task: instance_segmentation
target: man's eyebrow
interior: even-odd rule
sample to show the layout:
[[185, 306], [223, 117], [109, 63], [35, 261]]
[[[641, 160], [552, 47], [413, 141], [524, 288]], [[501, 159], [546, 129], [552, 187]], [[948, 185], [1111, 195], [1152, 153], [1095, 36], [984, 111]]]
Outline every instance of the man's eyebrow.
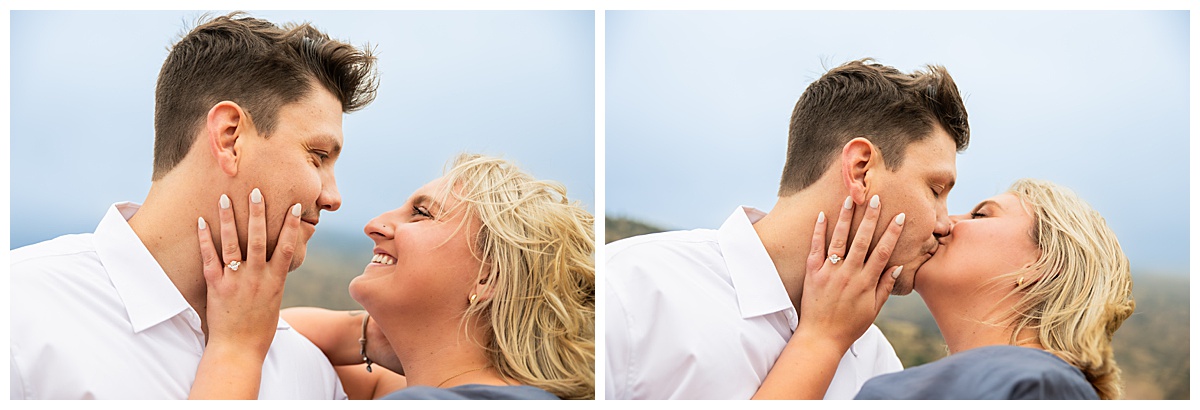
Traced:
[[310, 145], [322, 145], [331, 147], [329, 155], [332, 157], [337, 157], [342, 149], [342, 145], [337, 139], [330, 135], [324, 134], [320, 134], [310, 138]]
[[954, 173], [950, 171], [943, 170], [941, 171], [935, 171], [933, 175], [933, 179], [947, 182], [942, 192], [951, 190], [954, 186], [956, 181]]

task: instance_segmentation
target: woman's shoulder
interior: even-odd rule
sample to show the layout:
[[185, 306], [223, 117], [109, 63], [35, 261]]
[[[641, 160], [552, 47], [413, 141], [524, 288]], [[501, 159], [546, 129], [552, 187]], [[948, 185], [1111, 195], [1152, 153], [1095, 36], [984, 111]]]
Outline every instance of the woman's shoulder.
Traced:
[[544, 390], [535, 387], [523, 385], [515, 386], [496, 386], [476, 384], [469, 384], [447, 388], [437, 388], [426, 386], [414, 386], [396, 391], [382, 398], [386, 400], [558, 400], [558, 397]]
[[877, 399], [1098, 399], [1097, 393], [1080, 370], [1045, 350], [1014, 346], [998, 345], [967, 350], [930, 363], [872, 379], [865, 384], [856, 398]]

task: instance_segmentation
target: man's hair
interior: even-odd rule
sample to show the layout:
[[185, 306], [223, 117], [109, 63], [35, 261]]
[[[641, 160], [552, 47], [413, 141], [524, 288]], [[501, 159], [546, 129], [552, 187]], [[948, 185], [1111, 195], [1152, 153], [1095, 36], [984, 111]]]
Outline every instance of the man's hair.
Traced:
[[477, 317], [487, 322], [491, 330], [490, 340], [478, 342], [488, 351], [490, 364], [506, 378], [545, 390], [563, 399], [595, 399], [595, 281], [593, 216], [577, 202], [568, 200], [565, 186], [555, 181], [537, 179], [507, 160], [475, 154], [462, 154], [454, 160], [438, 202], [446, 204], [450, 194], [458, 200], [457, 204], [482, 222], [472, 251], [492, 270], [479, 272], [481, 283], [491, 284], [492, 296], [471, 301], [462, 319]]
[[359, 49], [331, 38], [310, 25], [289, 23], [280, 27], [268, 21], [249, 17], [239, 11], [201, 22], [171, 48], [159, 74], [156, 92], [154, 166], [152, 180], [158, 180], [176, 166], [188, 153], [209, 110], [218, 102], [228, 100], [239, 104], [252, 118], [259, 133], [265, 137], [271, 135], [279, 108], [304, 98], [316, 91], [311, 84], [319, 84], [341, 102], [343, 113], [359, 110], [374, 100], [377, 87], [375, 58], [369, 48]]
[[787, 196], [807, 188], [822, 176], [845, 144], [857, 137], [864, 137], [881, 150], [887, 169], [894, 170], [902, 166], [906, 147], [931, 135], [935, 124], [939, 124], [954, 140], [958, 152], [965, 150], [969, 141], [967, 114], [954, 81], [942, 66], [927, 66], [927, 70], [906, 74], [891, 67], [875, 63], [870, 58], [849, 62], [831, 70], [807, 87], [795, 106], [790, 125], [787, 156], [780, 184], [779, 196]]
[[[1130, 264], [1114, 233], [1101, 215], [1071, 190], [1046, 181], [1031, 179], [1020, 179], [1008, 191], [1022, 200], [1023, 206], [1035, 219], [1030, 235], [1039, 248], [1040, 255], [1034, 264], [1006, 275], [999, 275], [993, 281], [982, 286], [1001, 286], [1010, 288], [1010, 296], [1020, 299], [1000, 323], [1012, 323], [1010, 344], [1029, 342], [1016, 338], [1023, 329], [1034, 329], [1041, 346], [1079, 369], [1093, 386], [1101, 399], [1120, 399], [1124, 391], [1121, 372], [1114, 359], [1112, 340], [1114, 333], [1134, 311]], [[1035, 279], [1026, 282], [1018, 278]]]

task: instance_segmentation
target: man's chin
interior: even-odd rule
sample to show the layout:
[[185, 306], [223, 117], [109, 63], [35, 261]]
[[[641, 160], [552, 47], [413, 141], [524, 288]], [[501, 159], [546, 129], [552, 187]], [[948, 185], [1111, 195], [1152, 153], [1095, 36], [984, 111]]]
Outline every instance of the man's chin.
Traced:
[[890, 294], [897, 296], [902, 296], [907, 295], [913, 292], [915, 288], [916, 278], [920, 270], [929, 258], [928, 253], [911, 262], [905, 264], [900, 276], [897, 279]]
[[[896, 281], [890, 294], [894, 296], [902, 296], [910, 294], [913, 290], [913, 279], [911, 275], [907, 275], [902, 272], [902, 275]], [[908, 271], [906, 267], [904, 271]]]
[[305, 258], [306, 254], [306, 248], [302, 247], [297, 249], [293, 257], [288, 269], [289, 273], [294, 271], [299, 268], [302, 264]]

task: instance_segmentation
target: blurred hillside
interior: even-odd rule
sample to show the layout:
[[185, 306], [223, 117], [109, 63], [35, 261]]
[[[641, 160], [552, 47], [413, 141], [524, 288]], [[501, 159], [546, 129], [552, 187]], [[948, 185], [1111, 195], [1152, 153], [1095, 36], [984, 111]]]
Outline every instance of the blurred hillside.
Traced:
[[605, 244], [628, 237], [663, 231], [662, 229], [628, 218], [611, 218], [605, 217]]
[[[1190, 360], [1189, 281], [1186, 275], [1169, 275], [1145, 272], [1134, 272], [1134, 295], [1137, 305], [1134, 313], [1114, 335], [1114, 351], [1126, 384], [1126, 399], [1142, 400], [1159, 399], [1190, 399]], [[946, 356], [946, 347], [936, 324], [919, 296], [915, 294], [890, 298], [875, 323], [888, 338], [906, 368], [934, 361]], [[632, 236], [662, 231], [649, 224], [624, 218], [606, 218], [606, 243]]]
[[282, 301], [282, 307], [305, 306], [314, 306], [340, 310], [354, 310], [363, 308], [349, 296], [348, 285], [353, 278], [361, 274], [373, 255], [374, 243], [363, 235], [351, 236], [339, 236], [334, 232], [326, 232], [318, 231], [309, 242], [306, 257], [302, 266], [290, 273], [286, 282], [284, 295]]

